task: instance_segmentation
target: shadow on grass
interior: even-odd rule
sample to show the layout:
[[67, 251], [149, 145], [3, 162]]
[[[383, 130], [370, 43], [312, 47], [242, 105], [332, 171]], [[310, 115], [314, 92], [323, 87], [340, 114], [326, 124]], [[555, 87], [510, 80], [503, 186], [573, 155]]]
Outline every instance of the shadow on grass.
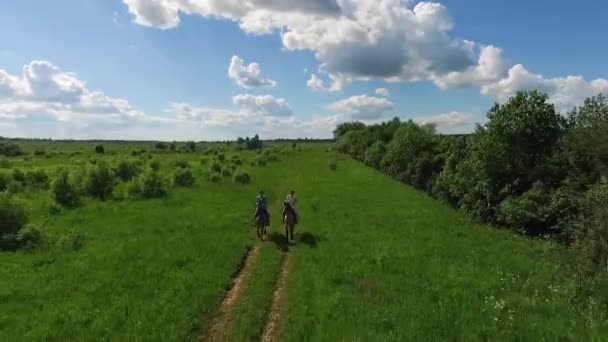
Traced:
[[269, 241], [273, 242], [278, 249], [284, 252], [288, 252], [289, 250], [289, 244], [287, 243], [285, 235], [277, 232], [273, 232], [268, 237]]
[[311, 248], [317, 248], [317, 246], [320, 240], [321, 240], [320, 237], [316, 236], [313, 234], [309, 232], [302, 232], [301, 234], [297, 234], [298, 236], [298, 242], [306, 245], [310, 247]]

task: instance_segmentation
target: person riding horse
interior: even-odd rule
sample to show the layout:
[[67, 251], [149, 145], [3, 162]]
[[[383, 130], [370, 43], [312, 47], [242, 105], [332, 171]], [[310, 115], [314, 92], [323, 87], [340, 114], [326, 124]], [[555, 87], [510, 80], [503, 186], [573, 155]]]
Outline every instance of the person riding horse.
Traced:
[[254, 217], [256, 219], [261, 216], [262, 214], [265, 220], [266, 226], [270, 226], [270, 215], [268, 211], [267, 204], [267, 200], [265, 196], [263, 191], [260, 191], [257, 197], [256, 198], [256, 209]]
[[[286, 202], [288, 202], [293, 213], [294, 217], [295, 224], [299, 223], [298, 222], [298, 218], [297, 203], [297, 199], [295, 195], [295, 191], [293, 190], [287, 195], [286, 200]], [[284, 217], [285, 213], [283, 213]]]

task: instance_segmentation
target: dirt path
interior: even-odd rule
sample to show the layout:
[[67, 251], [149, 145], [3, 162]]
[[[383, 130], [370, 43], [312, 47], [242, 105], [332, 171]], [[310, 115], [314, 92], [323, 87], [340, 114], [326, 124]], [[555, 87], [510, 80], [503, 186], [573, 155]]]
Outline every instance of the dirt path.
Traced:
[[273, 297], [271, 309], [264, 330], [261, 341], [266, 342], [271, 342], [278, 341], [278, 329], [280, 326], [280, 320], [286, 304], [286, 283], [290, 269], [292, 252], [287, 252], [283, 260], [282, 267]]
[[240, 296], [255, 264], [260, 248], [260, 243], [258, 242], [248, 251], [240, 268], [237, 274], [233, 279], [233, 283], [229, 290], [227, 291], [220, 307], [220, 313], [213, 323], [210, 330], [206, 335], [200, 336], [199, 341], [224, 341], [224, 333], [230, 319], [230, 311]]

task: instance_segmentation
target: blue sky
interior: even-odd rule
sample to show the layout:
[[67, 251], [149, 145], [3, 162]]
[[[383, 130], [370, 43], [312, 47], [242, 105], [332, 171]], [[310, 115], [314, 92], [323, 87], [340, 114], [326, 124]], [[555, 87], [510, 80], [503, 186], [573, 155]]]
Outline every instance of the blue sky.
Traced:
[[[395, 116], [436, 123], [442, 132], [467, 132], [482, 118], [494, 101], [503, 101], [519, 89], [542, 88], [562, 111], [599, 92], [608, 92], [608, 46], [604, 43], [607, 31], [601, 28], [608, 9], [608, 1], [558, 1], [444, 0], [439, 5], [397, 0], [311, 0], [317, 7], [304, 6], [296, 0], [278, 0], [274, 6], [260, 0], [193, 0], [194, 8], [185, 0], [57, 0], [53, 1], [11, 0], [0, 3], [0, 135], [66, 138], [183, 139], [220, 139], [258, 133], [265, 137], [328, 136], [336, 123], [351, 120], [374, 122]], [[243, 72], [231, 78], [228, 71], [232, 56], [237, 56]], [[271, 80], [275, 86], [246, 86], [247, 79]], [[259, 74], [247, 74], [247, 65], [257, 62]], [[323, 81], [323, 85], [309, 82], [314, 75]], [[384, 87], [389, 94], [375, 90]]]

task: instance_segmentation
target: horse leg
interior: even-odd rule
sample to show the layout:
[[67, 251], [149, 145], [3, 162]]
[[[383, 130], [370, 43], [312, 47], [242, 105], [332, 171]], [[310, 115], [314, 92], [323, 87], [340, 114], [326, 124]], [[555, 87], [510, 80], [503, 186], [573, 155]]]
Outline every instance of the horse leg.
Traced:
[[290, 228], [289, 226], [290, 232], [290, 239], [293, 240], [294, 238], [294, 232], [295, 224], [290, 224]]

